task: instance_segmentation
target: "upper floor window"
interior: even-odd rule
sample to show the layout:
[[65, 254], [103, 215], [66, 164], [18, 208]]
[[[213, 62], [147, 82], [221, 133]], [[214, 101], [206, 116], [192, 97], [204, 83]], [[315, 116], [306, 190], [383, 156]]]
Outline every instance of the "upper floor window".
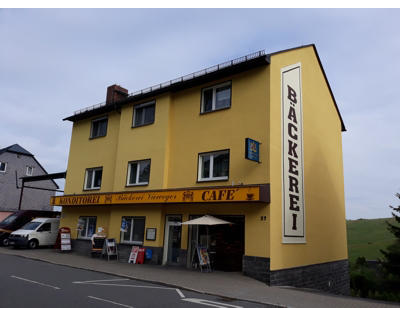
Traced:
[[6, 171], [7, 163], [5, 162], [0, 162], [0, 172], [5, 173]]
[[223, 180], [227, 180], [229, 176], [229, 150], [219, 151], [199, 154], [198, 177], [198, 181], [206, 181]]
[[107, 131], [108, 119], [107, 117], [103, 117], [98, 119], [92, 120], [91, 125], [91, 131], [90, 138], [95, 138], [99, 137], [106, 136]]
[[32, 176], [33, 174], [33, 167], [31, 166], [27, 166], [26, 169], [26, 175], [28, 176]]
[[151, 159], [135, 161], [129, 163], [128, 168], [128, 173], [127, 186], [132, 185], [146, 185], [149, 183], [150, 169], [150, 165]]
[[231, 105], [231, 82], [228, 82], [211, 87], [202, 89], [201, 113], [205, 113], [215, 111], [220, 109], [229, 108]]
[[150, 124], [154, 123], [155, 117], [155, 101], [145, 103], [134, 106], [133, 119], [133, 127], [141, 126]]
[[94, 168], [86, 169], [85, 180], [85, 189], [89, 190], [92, 189], [100, 189], [101, 185], [102, 175], [102, 167], [98, 167], [100, 168]]

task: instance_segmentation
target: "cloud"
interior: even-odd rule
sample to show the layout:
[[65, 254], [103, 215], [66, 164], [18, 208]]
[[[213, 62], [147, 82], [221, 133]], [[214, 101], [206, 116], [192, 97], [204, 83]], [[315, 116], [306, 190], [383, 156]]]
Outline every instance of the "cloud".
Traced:
[[347, 216], [351, 218], [391, 216], [386, 205], [395, 203], [393, 193], [400, 191], [398, 138], [399, 133], [397, 96], [400, 68], [400, 40], [396, 33], [399, 28], [399, 10], [306, 9], [167, 9], [163, 10], [149, 9], [38, 9], [0, 10], [0, 83], [2, 122], [0, 129], [0, 147], [18, 143], [33, 153], [49, 172], [57, 172], [66, 170], [72, 124], [61, 120], [76, 110], [105, 100], [106, 87], [117, 82], [132, 92], [156, 84], [265, 48], [269, 52], [315, 42], [348, 131], [343, 136], [343, 146]]

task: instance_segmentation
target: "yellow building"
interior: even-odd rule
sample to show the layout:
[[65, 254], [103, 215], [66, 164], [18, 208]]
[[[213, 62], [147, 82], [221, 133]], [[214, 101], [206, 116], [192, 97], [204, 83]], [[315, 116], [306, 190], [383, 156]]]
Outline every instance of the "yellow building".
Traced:
[[[176, 265], [192, 268], [198, 263], [197, 249], [202, 246], [208, 249], [212, 267], [219, 270], [238, 271], [272, 285], [291, 285], [343, 293], [349, 290], [341, 134], [345, 128], [314, 44], [269, 54], [260, 51], [132, 94], [116, 85], [107, 88], [107, 102], [75, 112], [65, 120], [73, 122], [73, 126], [64, 196], [53, 197], [52, 204], [63, 206], [62, 226], [71, 227], [74, 250], [90, 253], [90, 236], [100, 227], [119, 243], [120, 258], [127, 261], [132, 245], [139, 245], [152, 250], [150, 263]], [[211, 215], [231, 223], [211, 226], [180, 224], [203, 215]]]

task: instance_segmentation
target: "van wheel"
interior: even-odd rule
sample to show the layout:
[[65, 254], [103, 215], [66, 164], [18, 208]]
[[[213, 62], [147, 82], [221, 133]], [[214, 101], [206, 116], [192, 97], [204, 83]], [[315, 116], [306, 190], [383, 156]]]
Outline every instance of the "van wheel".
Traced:
[[28, 248], [31, 249], [36, 249], [38, 246], [38, 241], [34, 239], [33, 239], [29, 241], [28, 244]]
[[2, 244], [4, 247], [8, 247], [9, 245], [9, 240], [10, 239], [6, 238], [2, 240]]

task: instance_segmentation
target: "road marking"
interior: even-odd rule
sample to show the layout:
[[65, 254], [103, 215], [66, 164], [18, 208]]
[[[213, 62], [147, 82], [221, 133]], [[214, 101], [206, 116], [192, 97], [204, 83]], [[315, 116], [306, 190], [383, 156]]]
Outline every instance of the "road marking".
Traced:
[[107, 302], [112, 304], [121, 306], [129, 308], [133, 308], [132, 306], [126, 305], [112, 301], [96, 297], [92, 296], [88, 296], [89, 298], [102, 301]]
[[206, 300], [202, 299], [192, 298], [186, 298], [181, 300], [186, 301], [199, 304], [215, 307], [222, 308], [230, 307], [231, 308], [241, 308], [243, 307], [224, 303], [223, 303]]
[[[96, 283], [104, 280], [98, 280], [97, 282], [95, 281], [76, 281], [72, 283], [76, 284], [91, 285], [110, 286], [128, 287], [139, 288], [159, 289], [166, 290], [175, 290], [181, 298], [185, 298], [185, 296], [179, 289], [166, 287], [152, 286], [133, 285], [129, 284], [123, 284], [103, 283]], [[104, 281], [115, 281], [130, 280], [128, 279], [111, 279], [107, 280]]]
[[31, 280], [19, 277], [13, 275], [9, 277], [14, 278], [28, 282], [33, 283], [44, 286], [49, 287], [54, 289], [59, 290], [60, 288], [50, 285], [46, 284]]
[[179, 295], [181, 298], [185, 298], [184, 294], [180, 291], [182, 290], [176, 289], [176, 291]]
[[131, 280], [126, 278], [124, 279], [114, 279], [98, 280], [82, 281], [75, 281], [71, 283], [80, 284], [86, 283], [101, 282], [109, 282], [118, 281], [122, 281]]

